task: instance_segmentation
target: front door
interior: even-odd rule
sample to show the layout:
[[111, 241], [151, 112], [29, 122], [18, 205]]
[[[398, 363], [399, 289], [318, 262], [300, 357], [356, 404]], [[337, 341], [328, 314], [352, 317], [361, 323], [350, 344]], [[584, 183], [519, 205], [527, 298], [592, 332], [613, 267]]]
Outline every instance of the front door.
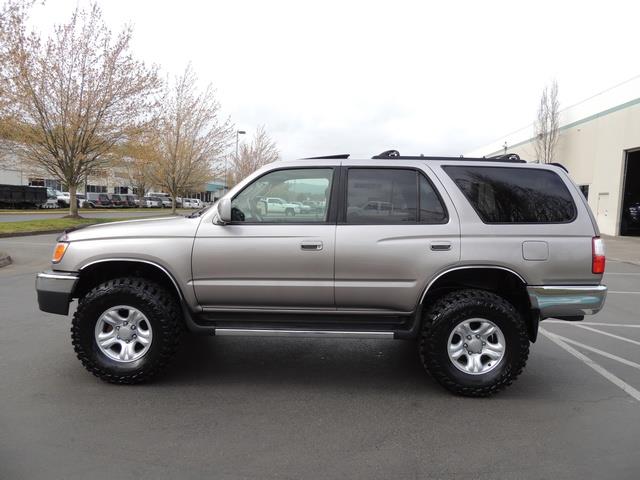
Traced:
[[[316, 168], [293, 167], [271, 171], [253, 181], [232, 199], [232, 223], [225, 225], [209, 223], [200, 226], [194, 246], [193, 257], [193, 283], [198, 302], [207, 310], [238, 310], [250, 308], [293, 309], [335, 309], [334, 286], [335, 219], [329, 218], [331, 195], [335, 168], [329, 166]], [[280, 199], [287, 208], [277, 209], [269, 208], [268, 199]]]

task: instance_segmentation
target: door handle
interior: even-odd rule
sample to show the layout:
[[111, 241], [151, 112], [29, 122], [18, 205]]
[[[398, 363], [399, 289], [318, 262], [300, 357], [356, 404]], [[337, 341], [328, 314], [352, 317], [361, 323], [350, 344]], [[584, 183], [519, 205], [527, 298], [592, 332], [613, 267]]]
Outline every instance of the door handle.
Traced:
[[432, 251], [447, 251], [451, 250], [451, 243], [447, 241], [443, 241], [439, 242], [431, 242], [430, 247]]
[[323, 249], [323, 243], [320, 241], [303, 241], [300, 245], [301, 250], [306, 251], [318, 251]]

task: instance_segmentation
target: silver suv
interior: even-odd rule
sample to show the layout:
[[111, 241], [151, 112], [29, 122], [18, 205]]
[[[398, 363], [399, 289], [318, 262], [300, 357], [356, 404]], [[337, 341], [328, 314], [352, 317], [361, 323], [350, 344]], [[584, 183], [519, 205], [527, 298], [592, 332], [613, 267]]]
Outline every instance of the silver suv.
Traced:
[[[162, 370], [176, 349], [181, 331], [220, 335], [416, 339], [420, 358], [426, 370], [447, 389], [466, 396], [487, 396], [509, 385], [523, 370], [540, 321], [550, 317], [573, 321], [602, 309], [607, 289], [601, 283], [605, 260], [602, 240], [584, 197], [561, 166], [529, 164], [512, 155], [496, 158], [405, 157], [393, 150], [369, 159], [356, 160], [343, 155], [269, 164], [245, 179], [213, 206], [188, 216], [119, 222], [69, 231], [59, 237], [50, 271], [38, 274], [36, 283], [40, 310], [67, 316], [71, 300], [79, 299], [72, 323], [72, 341], [79, 359], [90, 372], [111, 383], [135, 383], [147, 380]], [[263, 208], [266, 198], [317, 206], [288, 214], [285, 209]]]

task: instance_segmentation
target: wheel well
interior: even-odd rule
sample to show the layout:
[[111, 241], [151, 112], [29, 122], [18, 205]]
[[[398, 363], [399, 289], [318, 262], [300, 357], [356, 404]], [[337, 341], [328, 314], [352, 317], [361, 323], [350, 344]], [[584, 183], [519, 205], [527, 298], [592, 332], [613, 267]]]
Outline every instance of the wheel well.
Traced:
[[163, 287], [169, 292], [173, 293], [179, 302], [181, 294], [174, 282], [167, 272], [158, 266], [148, 263], [136, 261], [115, 261], [115, 260], [92, 264], [80, 271], [80, 278], [76, 286], [73, 294], [74, 298], [80, 298], [96, 286], [108, 280], [121, 277], [139, 277], [148, 279]]
[[431, 305], [446, 293], [463, 288], [472, 288], [490, 291], [508, 300], [521, 314], [527, 323], [529, 334], [531, 341], [536, 341], [539, 316], [538, 312], [532, 309], [525, 284], [519, 276], [510, 271], [496, 268], [467, 268], [450, 271], [441, 276], [429, 287], [423, 300], [423, 306]]

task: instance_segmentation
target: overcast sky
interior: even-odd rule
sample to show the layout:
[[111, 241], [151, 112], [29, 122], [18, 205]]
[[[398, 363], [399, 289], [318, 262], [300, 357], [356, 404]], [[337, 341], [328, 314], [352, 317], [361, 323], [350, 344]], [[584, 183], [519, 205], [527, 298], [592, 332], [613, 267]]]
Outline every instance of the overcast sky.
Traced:
[[[259, 124], [265, 124], [285, 159], [325, 154], [346, 153], [369, 156], [394, 147], [404, 154], [459, 154], [490, 142], [533, 121], [542, 87], [554, 78], [559, 81], [561, 105], [568, 106], [640, 73], [638, 25], [640, 2], [482, 1], [316, 1], [218, 1], [104, 0], [99, 2], [113, 31], [130, 22], [134, 27], [134, 51], [142, 60], [158, 64], [170, 75], [181, 72], [190, 60], [203, 83], [213, 83], [224, 111], [239, 128], [251, 134]], [[35, 11], [34, 21], [41, 26], [66, 20], [76, 3], [89, 4], [81, 0], [49, 0]]]

